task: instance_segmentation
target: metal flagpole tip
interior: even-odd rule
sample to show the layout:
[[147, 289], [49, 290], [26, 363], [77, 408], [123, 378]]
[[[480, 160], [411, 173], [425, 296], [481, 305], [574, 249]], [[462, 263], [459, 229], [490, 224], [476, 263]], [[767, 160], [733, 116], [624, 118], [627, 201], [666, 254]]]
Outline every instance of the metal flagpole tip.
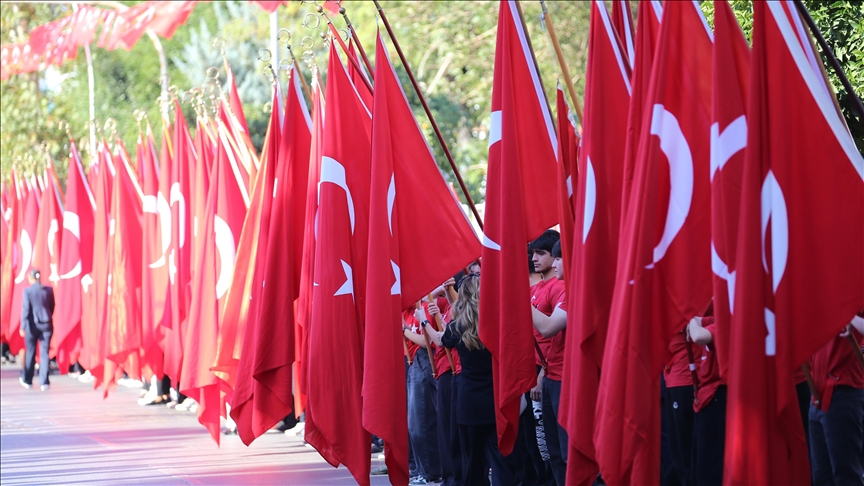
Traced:
[[270, 50], [265, 48], [261, 48], [263, 49], [259, 49], [257, 60], [266, 63], [270, 62], [272, 58], [272, 54]]
[[105, 132], [109, 132], [116, 135], [117, 131], [117, 124], [116, 120], [112, 118], [108, 118], [105, 122], [104, 126], [104, 130]]
[[205, 77], [208, 78], [208, 81], [218, 81], [219, 76], [219, 72], [218, 68], [210, 66], [205, 72]]
[[[317, 29], [320, 24], [320, 17], [312, 13], [307, 13], [303, 19], [302, 25], [306, 28], [313, 29]], [[314, 25], [313, 23], [314, 20]]]
[[292, 35], [290, 31], [286, 28], [280, 28], [277, 32], [277, 41], [282, 43], [287, 44], [291, 41]]
[[279, 70], [290, 72], [293, 66], [293, 60], [289, 60], [289, 59], [284, 58], [279, 61], [278, 66]]

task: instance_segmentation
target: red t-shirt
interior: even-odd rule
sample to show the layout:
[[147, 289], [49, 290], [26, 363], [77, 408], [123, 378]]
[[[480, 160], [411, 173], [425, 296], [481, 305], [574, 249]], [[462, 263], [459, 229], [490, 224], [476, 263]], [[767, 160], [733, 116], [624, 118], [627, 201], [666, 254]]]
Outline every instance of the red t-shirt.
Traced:
[[[669, 348], [672, 353], [672, 357], [664, 370], [664, 374], [667, 387], [692, 386], [693, 384], [689, 361], [687, 351], [687, 346], [690, 345], [693, 352], [694, 358], [701, 355], [701, 349], [693, 343], [687, 343], [685, 333], [676, 333], [670, 341]], [[699, 360], [694, 364], [698, 374], [699, 364]]]
[[[403, 310], [402, 316], [406, 326], [412, 331], [418, 334], [422, 334], [422, 330], [414, 315], [414, 310], [412, 309]], [[421, 347], [412, 341], [403, 337], [403, 338], [407, 344], [408, 350], [408, 357], [409, 361], [413, 362], [416, 352]]]
[[[563, 378], [564, 357], [566, 337], [566, 327], [559, 332], [553, 336], [546, 356], [547, 360], [547, 367], [545, 373], [546, 377], [560, 382]], [[555, 298], [556, 302], [553, 306], [553, 310], [559, 306], [566, 311], [566, 298], [565, 285], [563, 281], [558, 280], [560, 291], [555, 291]]]
[[[835, 387], [843, 385], [861, 389], [864, 389], [864, 372], [853, 354], [853, 349], [849, 342], [849, 337], [839, 337], [834, 338], [813, 355], [811, 366], [813, 378], [821, 400], [819, 408], [825, 411], [829, 411], [831, 399]], [[864, 343], [864, 337], [853, 328], [852, 332], [859, 347]]]
[[[447, 356], [447, 352], [443, 346], [435, 348], [434, 363], [437, 378], [451, 370], [450, 360]], [[442, 324], [452, 320], [450, 314], [451, 308], [447, 299], [443, 297], [436, 298], [436, 303], [442, 315]], [[449, 350], [455, 368], [454, 375], [461, 373], [461, 365], [456, 348]], [[433, 319], [431, 315], [428, 311], [428, 304], [424, 303], [424, 309], [426, 310], [427, 318], [434, 327], [437, 327], [437, 323]], [[445, 329], [439, 329], [440, 332]]]
[[[531, 304], [541, 312], [547, 316], [551, 315], [558, 303], [563, 300], [564, 287], [564, 283], [553, 276], [551, 279], [539, 282], [531, 288]], [[552, 338], [543, 337], [535, 327], [531, 324], [534, 335], [544, 356], [548, 359], [550, 349], [552, 342]], [[543, 365], [540, 356], [535, 350], [535, 362], [538, 366]]]
[[[725, 379], [721, 378], [719, 364], [717, 360], [716, 343], [716, 339], [711, 343], [703, 347], [697, 375], [699, 382], [699, 386], [697, 396], [698, 400], [693, 403], [694, 411], [698, 412], [704, 408], [713, 398], [718, 387], [726, 384]], [[710, 332], [713, 336], [717, 336], [717, 325], [715, 324], [714, 317], [704, 317], [702, 321], [703, 327]]]

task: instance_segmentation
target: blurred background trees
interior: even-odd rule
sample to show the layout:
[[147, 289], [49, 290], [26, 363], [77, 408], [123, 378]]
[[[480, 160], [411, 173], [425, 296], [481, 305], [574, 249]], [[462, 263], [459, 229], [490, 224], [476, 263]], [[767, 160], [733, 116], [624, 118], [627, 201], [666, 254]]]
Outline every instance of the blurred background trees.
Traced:
[[[498, 5], [496, 1], [458, 2], [383, 0], [382, 4], [475, 200], [483, 201]], [[170, 83], [184, 91], [203, 84], [208, 66], [219, 67], [221, 82], [225, 81], [220, 51], [212, 46], [215, 37], [225, 38], [225, 52], [235, 76], [254, 143], [261, 149], [268, 116], [263, 109], [270, 96], [269, 83], [263, 73], [264, 65], [257, 60], [259, 48], [270, 48], [270, 23], [268, 13], [245, 1], [199, 3], [185, 25], [181, 26], [171, 40], [161, 40], [168, 60]], [[86, 61], [82, 48], [75, 60], [28, 75], [14, 76], [0, 84], [0, 157], [4, 179], [14, 161], [25, 171], [37, 170], [44, 159], [38, 145], [45, 141], [63, 182], [69, 153], [65, 135], [58, 127], [59, 120], [68, 120], [74, 139], [87, 138], [86, 123], [89, 117]], [[159, 143], [159, 62], [151, 41], [144, 37], [131, 51], [109, 51], [92, 46], [96, 93], [96, 117], [102, 125], [109, 116], [117, 121], [118, 133], [132, 154], [139, 130], [132, 111], [139, 109], [147, 111]], [[853, 85], [864, 91], [864, 3], [850, 0], [828, 2], [805, 0], [810, 10], [843, 65]], [[579, 94], [583, 93], [588, 35], [590, 4], [586, 2], [547, 2]], [[72, 13], [70, 4], [20, 4], [4, 2], [0, 6], [0, 42], [23, 42], [32, 28]], [[559, 71], [549, 39], [540, 22], [540, 3], [524, 1], [522, 6], [551, 108], [555, 108], [554, 97]], [[278, 10], [279, 26], [291, 30], [293, 50], [299, 57], [306, 49], [300, 43], [307, 35], [313, 40], [315, 57], [323, 70], [327, 62], [327, 52], [317, 30], [303, 26], [305, 15], [314, 12], [314, 5], [295, 2]], [[350, 0], [343, 3], [373, 63], [378, 14], [373, 3]], [[419, 122], [446, 178], [453, 180], [449, 166], [404, 71], [384, 31], [392, 57]], [[864, 133], [851, 120], [851, 112], [840, 84], [829, 69], [829, 75], [859, 147], [864, 152]], [[752, 24], [752, 0], [732, 0], [732, 5], [748, 38]], [[713, 1], [701, 2], [710, 22], [713, 18]], [[194, 129], [194, 111], [184, 104], [186, 119]], [[331, 15], [338, 29], [346, 27], [339, 15]], [[303, 74], [311, 80], [309, 68], [301, 61]], [[287, 57], [287, 51], [280, 47], [279, 58]]]

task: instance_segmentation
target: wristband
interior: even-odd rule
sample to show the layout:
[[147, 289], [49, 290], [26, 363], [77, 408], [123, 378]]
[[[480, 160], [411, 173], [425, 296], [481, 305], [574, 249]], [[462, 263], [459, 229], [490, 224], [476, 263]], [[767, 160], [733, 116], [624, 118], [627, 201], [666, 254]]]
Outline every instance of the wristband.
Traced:
[[421, 327], [425, 327], [425, 326], [430, 324], [430, 321], [426, 320], [423, 320], [421, 323]]

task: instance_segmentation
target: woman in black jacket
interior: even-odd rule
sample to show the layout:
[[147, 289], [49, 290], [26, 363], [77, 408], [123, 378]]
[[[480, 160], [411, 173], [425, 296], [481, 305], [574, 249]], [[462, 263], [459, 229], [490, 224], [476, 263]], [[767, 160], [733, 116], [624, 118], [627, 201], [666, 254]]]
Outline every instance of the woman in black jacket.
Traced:
[[[457, 348], [460, 357], [462, 370], [457, 379], [456, 413], [461, 447], [464, 485], [471, 486], [489, 484], [488, 471], [492, 468], [492, 483], [498, 485], [514, 485], [520, 482], [517, 476], [518, 464], [515, 454], [505, 457], [498, 450], [493, 386], [492, 357], [479, 338], [477, 329], [480, 275], [469, 274], [461, 282], [458, 299], [453, 308], [453, 320], [442, 334], [429, 327], [425, 329], [432, 339], [448, 348]], [[437, 306], [430, 305], [430, 314], [438, 313]]]

